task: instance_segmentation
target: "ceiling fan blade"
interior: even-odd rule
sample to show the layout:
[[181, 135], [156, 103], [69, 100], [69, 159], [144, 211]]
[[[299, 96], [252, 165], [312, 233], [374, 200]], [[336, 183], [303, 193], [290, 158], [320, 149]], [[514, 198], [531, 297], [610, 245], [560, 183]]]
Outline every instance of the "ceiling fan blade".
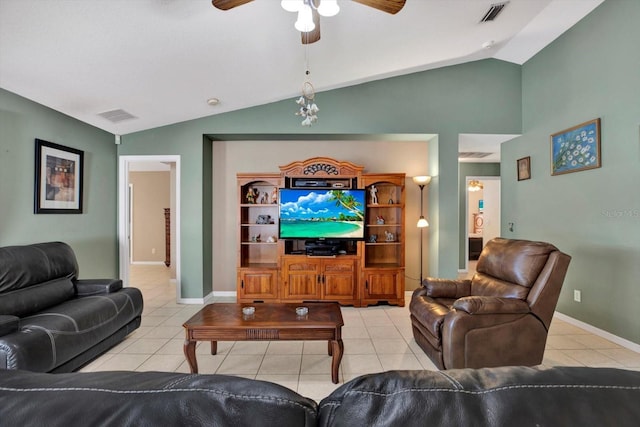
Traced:
[[301, 32], [302, 44], [311, 44], [316, 42], [320, 40], [320, 16], [317, 10], [313, 9], [312, 12], [313, 21], [315, 25], [314, 31], [306, 32]]
[[406, 0], [353, 0], [353, 1], [376, 9], [392, 14], [396, 14], [404, 7]]
[[212, 2], [213, 6], [221, 10], [228, 10], [242, 5], [250, 2], [254, 0], [212, 0]]

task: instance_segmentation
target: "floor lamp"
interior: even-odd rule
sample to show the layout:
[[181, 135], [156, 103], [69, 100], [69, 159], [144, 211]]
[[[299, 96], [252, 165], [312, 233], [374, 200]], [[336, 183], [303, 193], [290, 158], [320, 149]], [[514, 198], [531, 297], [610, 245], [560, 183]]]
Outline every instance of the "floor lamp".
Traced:
[[419, 285], [421, 285], [423, 280], [423, 229], [429, 226], [428, 221], [424, 218], [423, 203], [423, 191], [425, 186], [429, 184], [431, 180], [431, 176], [416, 176], [412, 178], [414, 182], [419, 186], [420, 190], [420, 216], [416, 226], [420, 229], [420, 274]]

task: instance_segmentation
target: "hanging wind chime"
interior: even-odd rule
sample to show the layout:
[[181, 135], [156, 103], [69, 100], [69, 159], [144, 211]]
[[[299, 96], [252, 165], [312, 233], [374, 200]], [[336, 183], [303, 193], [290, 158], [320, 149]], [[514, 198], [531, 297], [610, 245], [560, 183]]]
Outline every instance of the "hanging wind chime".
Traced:
[[301, 125], [309, 127], [317, 121], [319, 109], [314, 101], [315, 95], [315, 91], [313, 86], [309, 79], [310, 71], [306, 70], [306, 74], [307, 78], [303, 84], [302, 89], [302, 95], [298, 98], [296, 102], [300, 107], [296, 115], [303, 117]]

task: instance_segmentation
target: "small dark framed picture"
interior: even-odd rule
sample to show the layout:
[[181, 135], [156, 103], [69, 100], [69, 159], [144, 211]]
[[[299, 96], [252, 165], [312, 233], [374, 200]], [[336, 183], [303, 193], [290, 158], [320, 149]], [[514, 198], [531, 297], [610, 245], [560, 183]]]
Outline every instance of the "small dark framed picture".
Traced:
[[531, 178], [530, 161], [530, 156], [526, 156], [528, 157], [521, 158], [517, 160], [517, 177], [518, 181], [530, 179]]
[[42, 140], [36, 138], [35, 143], [35, 204], [34, 209], [36, 214], [50, 213], [55, 214], [82, 214], [83, 184], [83, 163], [84, 155], [83, 151]]

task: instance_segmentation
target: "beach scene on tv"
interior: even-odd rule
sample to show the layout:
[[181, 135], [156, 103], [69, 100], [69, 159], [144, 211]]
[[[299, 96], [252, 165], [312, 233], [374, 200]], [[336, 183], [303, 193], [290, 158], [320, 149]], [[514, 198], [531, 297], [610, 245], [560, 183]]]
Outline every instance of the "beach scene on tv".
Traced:
[[310, 190], [288, 189], [280, 191], [280, 238], [352, 238], [361, 239], [364, 235], [364, 217], [365, 195], [364, 190]]

